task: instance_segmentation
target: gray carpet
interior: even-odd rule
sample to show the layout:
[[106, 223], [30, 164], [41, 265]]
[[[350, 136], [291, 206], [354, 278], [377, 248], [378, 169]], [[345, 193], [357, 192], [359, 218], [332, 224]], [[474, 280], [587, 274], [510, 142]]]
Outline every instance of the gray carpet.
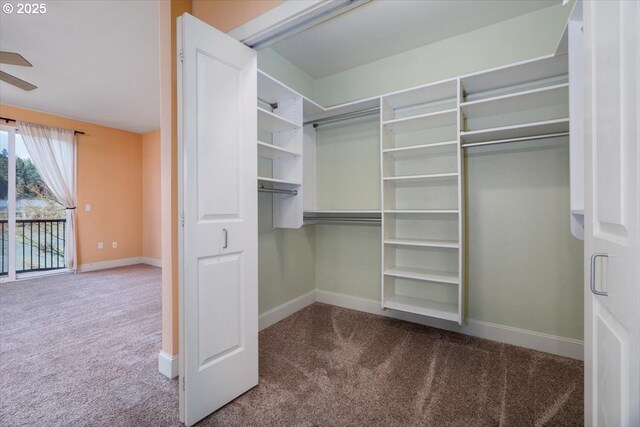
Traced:
[[[583, 425], [583, 363], [521, 348], [316, 303], [260, 333], [260, 385], [201, 422], [201, 426], [470, 426]], [[160, 270], [151, 267], [139, 266], [0, 285], [0, 420], [2, 425], [67, 425], [152, 426], [177, 425], [177, 381], [169, 381], [157, 373], [157, 356], [160, 346]]]
[[88, 426], [177, 425], [177, 381], [171, 381], [158, 373], [157, 356], [161, 346], [161, 308], [160, 269], [143, 265], [75, 275], [59, 275], [0, 285], [0, 425], [7, 426]]

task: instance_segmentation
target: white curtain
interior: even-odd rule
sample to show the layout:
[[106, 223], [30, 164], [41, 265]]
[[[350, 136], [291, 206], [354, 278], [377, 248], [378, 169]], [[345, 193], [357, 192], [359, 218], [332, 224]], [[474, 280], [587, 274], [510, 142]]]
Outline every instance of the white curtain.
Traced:
[[59, 129], [36, 124], [18, 121], [18, 129], [23, 139], [30, 156], [43, 181], [55, 197], [66, 209], [66, 229], [64, 255], [66, 268], [76, 272], [77, 264], [75, 230], [76, 219], [75, 168], [75, 136], [74, 131]]

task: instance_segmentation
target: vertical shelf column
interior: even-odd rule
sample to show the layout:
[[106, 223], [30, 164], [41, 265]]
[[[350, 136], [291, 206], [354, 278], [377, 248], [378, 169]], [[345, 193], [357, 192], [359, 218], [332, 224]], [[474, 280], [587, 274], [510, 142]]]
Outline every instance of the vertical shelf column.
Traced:
[[300, 228], [303, 222], [303, 100], [301, 96], [278, 81], [259, 71], [258, 76], [258, 133], [257, 137], [258, 151], [258, 181], [259, 191], [276, 191], [271, 194], [273, 201], [273, 227], [278, 228]]
[[463, 160], [459, 142], [461, 119], [459, 104], [460, 90], [459, 79], [454, 79], [384, 96], [381, 100], [381, 184], [383, 209], [382, 276], [382, 307], [461, 323], [463, 318], [463, 197], [462, 186]]

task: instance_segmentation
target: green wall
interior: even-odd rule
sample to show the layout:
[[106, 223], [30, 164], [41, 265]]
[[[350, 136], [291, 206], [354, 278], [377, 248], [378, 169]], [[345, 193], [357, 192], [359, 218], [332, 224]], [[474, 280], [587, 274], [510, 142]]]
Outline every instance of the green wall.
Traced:
[[315, 81], [315, 100], [324, 106], [334, 105], [378, 95], [508, 64], [553, 53], [563, 32], [572, 7], [559, 5], [548, 8], [411, 50], [326, 77]]
[[316, 288], [315, 278], [316, 274], [315, 235], [315, 227], [303, 227], [299, 229], [273, 229], [272, 224], [272, 195], [264, 193], [259, 193], [259, 222], [258, 226], [259, 232], [258, 264], [259, 272], [259, 313], [264, 313], [286, 302], [312, 291]]
[[296, 91], [310, 99], [315, 99], [315, 82], [313, 78], [305, 73], [290, 62], [284, 58], [271, 48], [266, 48], [258, 51], [258, 68], [262, 71], [277, 79]]
[[553, 53], [558, 45], [573, 6], [573, 2], [565, 7], [560, 4], [528, 14], [401, 53], [315, 80], [269, 47], [258, 52], [258, 64], [259, 68], [321, 105], [330, 106], [379, 95], [457, 76], [484, 70]]
[[569, 183], [569, 145], [567, 137], [549, 141], [543, 140], [497, 146], [466, 149], [466, 175], [467, 285], [467, 312], [468, 318], [575, 339], [583, 339], [583, 242], [573, 237], [570, 232]]
[[[569, 155], [567, 138], [467, 149], [465, 158], [467, 179], [466, 198], [467, 281], [466, 318], [575, 339], [582, 339], [583, 318], [582, 269], [583, 242], [572, 237], [569, 224]], [[318, 209], [362, 209], [374, 207], [371, 202], [380, 200], [379, 176], [377, 156], [379, 148], [378, 121], [371, 121], [318, 127], [317, 135], [318, 183]], [[317, 224], [315, 228], [316, 286], [320, 290], [380, 301], [380, 227], [373, 225]], [[336, 177], [343, 179], [348, 191], [337, 191], [334, 182]], [[367, 180], [347, 178], [353, 174], [367, 176]]]

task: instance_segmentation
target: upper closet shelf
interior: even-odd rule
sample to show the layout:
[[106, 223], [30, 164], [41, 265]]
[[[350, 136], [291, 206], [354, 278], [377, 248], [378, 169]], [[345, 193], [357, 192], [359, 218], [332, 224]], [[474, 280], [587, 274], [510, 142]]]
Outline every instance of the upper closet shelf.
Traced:
[[258, 99], [259, 99], [268, 103], [277, 103], [298, 97], [300, 95], [280, 82], [269, 76], [258, 69], [258, 82], [257, 86], [258, 94]]
[[358, 112], [369, 110], [376, 114], [379, 110], [380, 102], [380, 97], [375, 97], [362, 100], [341, 104], [326, 108], [323, 108], [311, 101], [305, 99], [304, 120], [305, 124], [320, 120], [334, 117], [347, 115]]
[[473, 101], [461, 103], [461, 109], [464, 115], [468, 118], [473, 118], [491, 116], [517, 111], [538, 109], [558, 105], [566, 104], [568, 100], [568, 82], [563, 84], [523, 91], [505, 95]]
[[396, 133], [417, 131], [430, 128], [456, 124], [457, 116], [457, 109], [450, 109], [444, 111], [405, 118], [386, 121], [383, 122], [384, 128]]
[[270, 144], [258, 140], [258, 157], [272, 159], [288, 157], [297, 157], [302, 154], [289, 150]]
[[457, 83], [457, 79], [434, 83], [415, 89], [409, 89], [384, 96], [385, 103], [392, 109], [395, 110], [409, 109], [418, 105], [433, 104], [447, 104], [452, 102], [456, 103]]
[[524, 138], [534, 139], [536, 137], [542, 137], [553, 134], [564, 133], [569, 131], [569, 118], [522, 124], [502, 127], [464, 132], [460, 133], [462, 143], [473, 143]]
[[263, 130], [269, 132], [277, 132], [281, 131], [299, 129], [300, 126], [290, 121], [279, 116], [260, 107], [258, 107], [258, 129]]
[[461, 82], [467, 101], [494, 96], [506, 92], [521, 91], [527, 87], [535, 87], [546, 81], [564, 82], [568, 81], [568, 62], [567, 55], [563, 54], [543, 59], [538, 59], [514, 65], [503, 67], [461, 77]]

